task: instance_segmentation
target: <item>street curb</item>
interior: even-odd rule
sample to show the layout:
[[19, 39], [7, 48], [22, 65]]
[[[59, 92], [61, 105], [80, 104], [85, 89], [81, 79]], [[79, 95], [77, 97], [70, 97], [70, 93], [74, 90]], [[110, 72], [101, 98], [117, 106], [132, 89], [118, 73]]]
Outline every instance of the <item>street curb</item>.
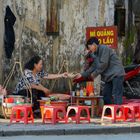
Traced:
[[83, 135], [89, 135], [104, 134], [117, 134], [132, 133], [140, 133], [140, 127], [113, 127], [115, 128], [109, 127], [111, 128], [94, 128], [90, 129], [92, 128], [87, 129], [83, 129], [73, 130], [74, 129], [69, 130], [65, 130], [65, 135], [80, 135], [78, 134]]
[[111, 127], [97, 128], [93, 128], [79, 129], [81, 128], [75, 129], [60, 129], [44, 130], [22, 130], [12, 131], [14, 130], [10, 131], [0, 131], [0, 136], [14, 136], [31, 135], [36, 135], [34, 136], [41, 135], [88, 135], [105, 134], [107, 135], [112, 134], [118, 134], [135, 133], [140, 133], [140, 126], [136, 126], [132, 127]]

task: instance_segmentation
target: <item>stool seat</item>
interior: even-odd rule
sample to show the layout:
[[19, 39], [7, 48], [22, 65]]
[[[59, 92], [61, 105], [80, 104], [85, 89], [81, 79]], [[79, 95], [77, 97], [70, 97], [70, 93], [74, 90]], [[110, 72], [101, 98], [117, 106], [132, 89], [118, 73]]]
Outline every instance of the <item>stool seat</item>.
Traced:
[[[87, 106], [78, 106], [72, 105], [74, 106], [69, 106], [67, 110], [66, 119], [67, 124], [70, 117], [71, 119], [72, 121], [76, 121], [77, 124], [81, 123], [80, 122], [80, 121], [84, 121], [84, 120], [89, 122], [90, 124], [90, 118], [89, 107]], [[87, 115], [87, 117], [81, 117], [81, 113], [84, 109], [85, 110]], [[74, 110], [75, 112], [75, 116], [73, 117], [71, 117], [69, 115], [71, 110]]]
[[[48, 121], [53, 124], [57, 124], [55, 123], [62, 121], [67, 122], [65, 121], [66, 111], [64, 106], [56, 106], [52, 105], [54, 106], [44, 106], [43, 118], [42, 119], [42, 120], [44, 124], [47, 120]], [[60, 114], [61, 112], [63, 116], [61, 118]]]
[[[17, 105], [13, 107], [12, 108], [12, 112], [10, 118], [10, 123], [14, 122], [13, 121], [17, 122], [21, 122], [21, 121], [25, 123], [23, 124], [28, 124], [29, 120], [30, 121], [33, 123], [34, 123], [34, 119], [33, 115], [32, 106], [28, 105]], [[23, 116], [20, 115], [23, 114]]]

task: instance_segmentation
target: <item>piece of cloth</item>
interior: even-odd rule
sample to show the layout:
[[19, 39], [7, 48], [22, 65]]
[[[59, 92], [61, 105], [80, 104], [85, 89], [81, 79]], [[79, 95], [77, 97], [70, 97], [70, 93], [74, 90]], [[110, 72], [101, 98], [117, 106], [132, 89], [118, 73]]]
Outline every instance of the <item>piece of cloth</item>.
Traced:
[[[33, 89], [32, 90], [32, 97], [33, 107], [33, 111], [39, 109], [40, 107], [38, 100], [42, 99], [41, 98], [41, 97], [45, 97], [45, 93], [39, 90]], [[24, 90], [20, 90], [18, 93], [18, 95], [24, 96], [25, 97], [29, 97], [30, 98], [31, 97], [29, 91], [25, 89]]]
[[[94, 70], [95, 72], [96, 66], [97, 68], [97, 63], [96, 56], [94, 55], [95, 54], [90, 52], [89, 56], [90, 57], [86, 59], [85, 68], [83, 72], [81, 74], [84, 79], [88, 78], [88, 76], [89, 78], [91, 74]], [[89, 62], [89, 60], [90, 60], [90, 61]], [[91, 79], [91, 78], [90, 77], [90, 79]]]
[[86, 81], [93, 81], [93, 78], [89, 75], [95, 70], [93, 69], [95, 66], [94, 67], [95, 63], [95, 58], [96, 58], [94, 54], [95, 53], [89, 52], [88, 53], [85, 58], [85, 60], [84, 69], [82, 73], [80, 74], [83, 76], [77, 79], [74, 79], [73, 81], [74, 83], [78, 83]]
[[24, 71], [24, 76], [20, 78], [18, 84], [17, 83], [15, 93], [18, 94], [18, 92], [22, 90], [27, 88], [25, 82], [25, 80], [29, 82], [27, 83], [39, 85], [40, 84], [40, 80], [43, 78], [48, 76], [48, 73], [45, 73], [43, 69], [42, 71], [38, 73], [34, 76], [32, 71], [27, 69], [25, 70]]
[[4, 21], [5, 27], [4, 42], [4, 44], [6, 56], [8, 59], [11, 59], [13, 50], [14, 50], [15, 36], [14, 29], [13, 27], [15, 23], [16, 19], [15, 15], [14, 15], [9, 6], [6, 7], [6, 12]]
[[74, 83], [78, 83], [86, 81], [93, 81], [93, 78], [89, 75], [95, 70], [93, 69], [95, 66], [94, 67], [95, 63], [95, 58], [96, 58], [94, 54], [95, 53], [89, 52], [88, 53], [85, 58], [84, 70], [83, 71], [81, 74], [82, 76], [83, 74], [83, 76], [77, 79], [74, 79], [73, 81]]
[[88, 70], [94, 61], [95, 57], [95, 56], [90, 50], [85, 57], [84, 71]]
[[102, 79], [104, 82], [108, 82], [112, 80], [115, 77], [124, 76], [125, 74], [124, 68], [121, 62], [115, 52], [110, 48], [104, 45], [99, 45], [96, 52], [94, 54], [96, 57], [96, 63], [92, 65], [89, 69], [90, 70], [88, 70], [83, 73], [82, 74], [83, 77], [89, 76], [92, 72], [92, 74], [94, 78], [98, 76], [100, 73], [102, 78]]
[[107, 82], [106, 81], [103, 91], [104, 102], [105, 106], [107, 104], [113, 104], [111, 103], [115, 104], [119, 104], [118, 105], [122, 104], [123, 88], [124, 76], [119, 76], [121, 77], [115, 77], [111, 80], [113, 81]]

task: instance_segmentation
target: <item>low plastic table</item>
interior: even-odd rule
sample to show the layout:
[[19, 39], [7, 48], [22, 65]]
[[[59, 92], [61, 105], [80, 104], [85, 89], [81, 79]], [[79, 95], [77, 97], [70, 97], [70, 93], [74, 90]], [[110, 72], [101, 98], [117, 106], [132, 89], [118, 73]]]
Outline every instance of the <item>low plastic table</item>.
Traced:
[[97, 111], [96, 115], [99, 115], [99, 101], [104, 97], [102, 96], [82, 96], [84, 97], [77, 96], [73, 96], [73, 97], [75, 100], [77, 105], [80, 105], [80, 102], [83, 101], [91, 101], [91, 106], [90, 104], [91, 110], [91, 115], [92, 119], [94, 116], [94, 112], [96, 107]]

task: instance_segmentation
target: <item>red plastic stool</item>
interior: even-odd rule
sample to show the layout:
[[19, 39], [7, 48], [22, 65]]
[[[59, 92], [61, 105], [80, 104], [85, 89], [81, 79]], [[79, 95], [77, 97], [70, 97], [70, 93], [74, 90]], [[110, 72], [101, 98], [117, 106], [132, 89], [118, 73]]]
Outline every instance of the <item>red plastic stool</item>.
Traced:
[[[79, 122], [83, 120], [84, 120], [89, 122], [90, 124], [90, 118], [89, 107], [87, 106], [69, 106], [67, 110], [66, 119], [67, 124], [69, 119], [70, 118], [73, 120], [71, 121], [76, 121], [77, 124], [81, 123]], [[71, 110], [74, 110], [75, 112], [76, 113], [74, 117], [70, 117], [69, 118], [69, 114]], [[81, 117], [81, 113], [84, 109], [85, 110], [87, 114], [87, 117]]]
[[[114, 124], [117, 120], [124, 120], [124, 107], [120, 105], [104, 105], [102, 114], [101, 121], [102, 123], [104, 120], [105, 119], [111, 120]], [[110, 109], [111, 113], [110, 115], [106, 115], [107, 108], [108, 109]], [[121, 116], [119, 116], [117, 115], [117, 111], [121, 111], [122, 112]]]
[[[66, 117], [66, 111], [64, 106], [44, 106], [43, 118], [42, 119], [44, 124], [48, 119], [52, 124], [56, 124], [58, 122], [62, 121], [66, 122], [65, 115]], [[60, 117], [58, 113], [62, 113], [63, 115], [63, 117]]]
[[126, 105], [123, 105], [125, 112], [125, 116], [124, 120], [127, 121], [129, 119], [131, 119], [132, 123], [133, 121], [134, 123], [137, 118], [140, 119], [140, 103], [130, 103]]
[[[22, 121], [25, 123], [23, 124], [28, 124], [29, 120], [30, 121], [33, 123], [34, 123], [34, 119], [33, 115], [32, 106], [26, 105], [19, 105], [12, 107], [12, 112], [10, 118], [10, 123], [14, 122], [12, 121], [18, 122]], [[23, 116], [21, 116], [21, 113], [23, 113]]]
[[136, 119], [140, 120], [140, 103], [129, 103], [129, 105], [133, 105], [135, 109], [135, 119]]

